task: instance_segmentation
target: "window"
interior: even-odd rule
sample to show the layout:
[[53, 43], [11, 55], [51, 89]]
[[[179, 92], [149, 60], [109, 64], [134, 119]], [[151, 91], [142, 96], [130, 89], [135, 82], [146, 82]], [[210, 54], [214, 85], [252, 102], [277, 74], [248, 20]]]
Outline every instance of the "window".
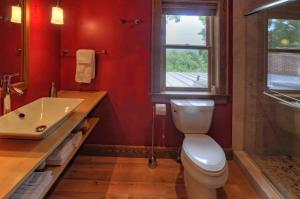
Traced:
[[212, 1], [202, 0], [152, 0], [153, 4], [152, 45], [152, 93], [156, 94], [169, 92], [210, 93], [212, 86], [216, 88], [217, 94], [223, 95], [227, 95], [227, 61], [228, 53], [227, 49], [228, 45], [228, 4], [227, 0]]
[[165, 59], [166, 77], [165, 86], [167, 89], [178, 88], [195, 88], [208, 89], [210, 85], [209, 84], [210, 60], [211, 52], [209, 44], [209, 34], [210, 36], [209, 28], [208, 17], [204, 16], [195, 16], [173, 15], [165, 15], [166, 34], [165, 35]]
[[284, 19], [268, 19], [268, 59], [267, 82], [267, 87], [270, 89], [288, 91], [300, 91], [300, 20]]

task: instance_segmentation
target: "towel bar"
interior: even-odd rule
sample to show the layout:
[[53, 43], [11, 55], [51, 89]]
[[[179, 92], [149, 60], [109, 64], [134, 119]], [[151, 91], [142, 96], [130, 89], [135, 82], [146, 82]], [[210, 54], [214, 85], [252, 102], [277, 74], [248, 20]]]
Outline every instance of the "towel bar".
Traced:
[[[61, 55], [61, 57], [76, 57], [76, 54], [74, 53], [71, 54], [69, 50], [62, 50]], [[100, 50], [102, 51], [97, 51], [94, 53], [98, 54], [102, 54], [107, 55], [107, 53], [108, 55], [107, 50]]]

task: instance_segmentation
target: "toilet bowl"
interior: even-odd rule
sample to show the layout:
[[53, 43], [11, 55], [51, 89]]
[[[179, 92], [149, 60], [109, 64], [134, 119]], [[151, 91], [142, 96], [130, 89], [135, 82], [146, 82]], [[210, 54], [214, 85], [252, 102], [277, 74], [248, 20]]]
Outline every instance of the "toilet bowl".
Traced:
[[225, 185], [228, 177], [228, 168], [226, 158], [223, 150], [213, 139], [206, 134], [210, 127], [212, 119], [214, 107], [214, 100], [171, 100], [172, 116], [175, 125], [178, 130], [184, 133], [185, 137], [182, 146], [181, 159], [184, 169], [184, 179], [187, 192], [190, 199], [216, 199], [217, 197], [216, 189]]

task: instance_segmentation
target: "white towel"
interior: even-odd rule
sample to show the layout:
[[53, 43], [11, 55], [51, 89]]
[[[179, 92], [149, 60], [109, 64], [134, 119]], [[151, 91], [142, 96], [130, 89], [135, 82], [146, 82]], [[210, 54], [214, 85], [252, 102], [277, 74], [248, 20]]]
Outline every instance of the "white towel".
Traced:
[[27, 180], [14, 192], [10, 198], [11, 199], [37, 199], [41, 198], [41, 195], [46, 187], [48, 186], [52, 179], [52, 171], [48, 171], [44, 172], [35, 172], [29, 176]]
[[94, 50], [84, 49], [78, 49], [76, 53], [76, 70], [75, 81], [79, 83], [91, 83], [92, 79], [96, 78], [95, 77], [95, 52]]
[[74, 149], [74, 147], [72, 141], [72, 137], [70, 136], [71, 137], [67, 137], [63, 143], [58, 147], [55, 150], [47, 159], [46, 162], [47, 165], [55, 165], [53, 166], [59, 165], [57, 166], [64, 164], [64, 163], [69, 156], [70, 154]]
[[38, 172], [33, 172], [23, 183], [23, 185], [33, 186], [37, 186], [41, 184], [44, 180], [45, 179], [46, 179], [52, 176], [52, 171], [48, 170], [50, 171]]
[[75, 148], [78, 148], [80, 145], [82, 139], [82, 135], [83, 135], [82, 131], [78, 132], [77, 133], [73, 135], [72, 139], [72, 143]]
[[52, 176], [46, 176], [48, 177], [44, 178], [43, 182], [37, 186], [35, 186], [21, 185], [17, 190], [10, 198], [11, 199], [40, 199], [42, 194], [47, 186], [48, 186], [52, 179]]

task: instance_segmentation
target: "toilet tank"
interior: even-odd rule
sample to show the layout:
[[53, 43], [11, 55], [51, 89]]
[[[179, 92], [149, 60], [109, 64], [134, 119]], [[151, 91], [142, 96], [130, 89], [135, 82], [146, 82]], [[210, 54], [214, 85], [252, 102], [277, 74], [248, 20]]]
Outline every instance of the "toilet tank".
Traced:
[[173, 121], [175, 125], [178, 130], [185, 134], [206, 134], [210, 128], [213, 115], [214, 107], [214, 102], [213, 100], [191, 99], [184, 99], [180, 100], [176, 99], [172, 99], [171, 102], [172, 115]]

